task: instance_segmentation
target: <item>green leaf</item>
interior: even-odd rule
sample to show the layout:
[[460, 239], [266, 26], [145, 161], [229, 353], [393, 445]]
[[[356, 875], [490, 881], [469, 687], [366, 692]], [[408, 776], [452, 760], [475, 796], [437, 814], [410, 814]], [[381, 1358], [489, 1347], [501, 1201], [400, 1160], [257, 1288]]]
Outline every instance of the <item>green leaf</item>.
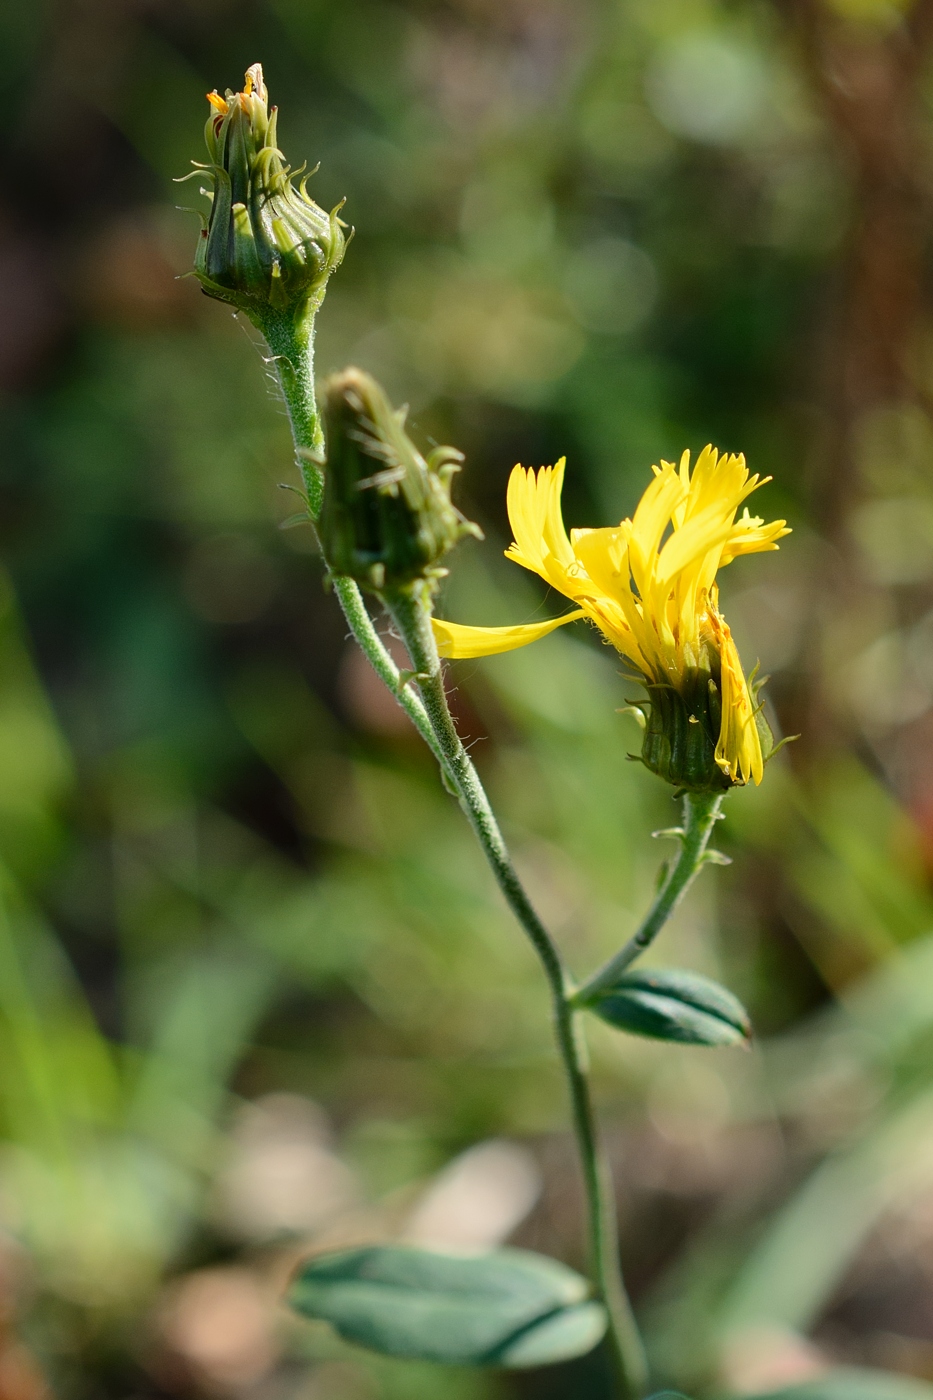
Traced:
[[820, 1377], [775, 1391], [746, 1398], [748, 1400], [933, 1400], [933, 1386], [911, 1377], [867, 1369], [843, 1368], [834, 1370]]
[[289, 1293], [290, 1306], [306, 1316], [327, 1321], [347, 1340], [390, 1355], [454, 1364], [521, 1368], [542, 1366], [584, 1354], [595, 1346], [607, 1328], [603, 1306], [589, 1299], [588, 1282], [561, 1263], [530, 1252], [506, 1249], [479, 1256], [452, 1256], [401, 1246], [373, 1246], [321, 1255], [304, 1263]]
[[746, 1042], [751, 1037], [751, 1026], [747, 1012], [735, 996], [717, 983], [696, 973], [673, 969], [663, 970], [630, 970], [587, 1003], [587, 1007], [610, 1025], [626, 1032], [669, 1041], [709, 1046], [730, 1046]]
[[500, 1350], [493, 1364], [513, 1369], [545, 1366], [586, 1354], [591, 1351], [602, 1338], [606, 1330], [607, 1318], [602, 1304], [592, 1300], [572, 1307], [566, 1307], [534, 1324], [517, 1336]]

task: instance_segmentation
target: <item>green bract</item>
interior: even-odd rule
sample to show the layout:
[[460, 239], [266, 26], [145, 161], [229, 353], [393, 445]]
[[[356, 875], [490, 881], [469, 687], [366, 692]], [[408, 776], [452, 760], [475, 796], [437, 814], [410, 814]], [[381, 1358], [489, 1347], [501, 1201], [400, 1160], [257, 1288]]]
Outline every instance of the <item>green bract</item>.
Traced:
[[202, 228], [194, 268], [204, 291], [241, 309], [262, 327], [267, 312], [300, 314], [320, 304], [329, 276], [341, 262], [347, 242], [337, 208], [327, 214], [306, 193], [306, 177], [297, 183], [276, 144], [277, 108], [270, 111], [261, 65], [255, 63], [247, 72], [242, 93], [207, 94], [212, 110], [204, 130], [210, 163], [195, 163], [213, 183], [206, 193], [213, 207]]
[[374, 591], [406, 586], [419, 579], [437, 578], [439, 562], [464, 534], [481, 535], [478, 527], [465, 519], [451, 502], [451, 482], [463, 458], [454, 448], [439, 447], [423, 458], [404, 430], [405, 410], [394, 410], [377, 381], [359, 369], [348, 368], [326, 381], [322, 395], [326, 450], [325, 484], [319, 531], [325, 558], [334, 573], [351, 577]]
[[[640, 759], [649, 770], [684, 791], [705, 792], [727, 791], [734, 781], [717, 760], [716, 753], [722, 722], [722, 692], [717, 657], [706, 656], [707, 667], [686, 668], [678, 685], [645, 682], [649, 699], [633, 703], [631, 708], [640, 711], [645, 719], [644, 735]], [[773, 735], [764, 715], [759, 693], [763, 684], [753, 673], [749, 680], [749, 689], [755, 709], [754, 721], [765, 763], [776, 750]]]
[[721, 722], [721, 697], [719, 688], [709, 671], [696, 669], [685, 673], [679, 688], [662, 684], [648, 685], [649, 700], [637, 706], [647, 712], [641, 759], [651, 771], [680, 788], [693, 791], [725, 791], [731, 784], [729, 777], [716, 762], [715, 753]]

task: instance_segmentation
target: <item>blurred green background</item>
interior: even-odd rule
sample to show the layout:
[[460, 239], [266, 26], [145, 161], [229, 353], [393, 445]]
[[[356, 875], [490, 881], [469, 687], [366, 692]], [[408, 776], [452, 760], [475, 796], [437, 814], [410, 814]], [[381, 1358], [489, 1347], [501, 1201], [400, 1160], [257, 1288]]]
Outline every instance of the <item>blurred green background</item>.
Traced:
[[[285, 1316], [276, 1303], [292, 1263], [312, 1244], [400, 1237], [473, 1246], [509, 1239], [581, 1264], [579, 1189], [540, 975], [431, 764], [347, 640], [308, 530], [278, 528], [295, 511], [290, 434], [251, 330], [186, 279], [197, 231], [195, 183], [172, 185], [203, 152], [204, 94], [263, 61], [287, 158], [322, 163], [311, 192], [328, 209], [343, 196], [356, 236], [319, 317], [319, 369], [355, 362], [381, 377], [424, 443], [451, 441], [468, 454], [458, 500], [488, 536], [459, 548], [441, 606], [460, 622], [545, 617], [556, 601], [503, 558], [507, 472], [568, 455], [567, 523], [609, 524], [630, 513], [654, 461], [713, 442], [775, 478], [755, 499], [795, 528], [780, 553], [737, 562], [723, 578], [724, 605], [748, 667], [760, 656], [781, 730], [803, 734], [755, 790], [732, 795], [721, 841], [736, 863], [704, 877], [654, 955], [722, 978], [746, 1000], [759, 1033], [753, 1053], [688, 1051], [591, 1030], [596, 1090], [617, 1174], [623, 1259], [661, 1379], [703, 1394], [752, 1392], [841, 1360], [933, 1378], [933, 317], [929, 297], [933, 4], [923, 0], [151, 0], [10, 1], [0, 12], [6, 97], [0, 223], [0, 560], [0, 1400], [204, 1395], [236, 1400], [532, 1400], [594, 1395], [586, 1364], [513, 1379], [379, 1361]], [[626, 759], [638, 743], [616, 657], [581, 627], [515, 655], [452, 667], [458, 715], [540, 907], [581, 973], [619, 945], [648, 899], [674, 809], [665, 787]]]

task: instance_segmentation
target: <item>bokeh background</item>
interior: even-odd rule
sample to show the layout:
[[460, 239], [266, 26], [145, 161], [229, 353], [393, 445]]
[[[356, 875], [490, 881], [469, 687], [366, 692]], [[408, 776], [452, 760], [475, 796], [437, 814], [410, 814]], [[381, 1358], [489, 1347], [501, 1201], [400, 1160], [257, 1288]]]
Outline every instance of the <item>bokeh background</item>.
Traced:
[[[556, 601], [502, 558], [508, 469], [568, 455], [567, 522], [606, 525], [631, 512], [653, 461], [713, 442], [775, 478], [757, 499], [795, 528], [780, 553], [737, 562], [723, 578], [725, 608], [748, 666], [760, 657], [781, 731], [802, 734], [756, 790], [732, 795], [721, 840], [734, 866], [705, 875], [654, 955], [722, 978], [746, 1000], [759, 1033], [752, 1053], [687, 1051], [592, 1030], [595, 1087], [617, 1173], [624, 1262], [661, 1378], [697, 1393], [748, 1393], [843, 1360], [933, 1378], [933, 314], [930, 298], [933, 6], [929, 0], [37, 0], [0, 9], [5, 96], [0, 224], [0, 1395], [3, 1400], [184, 1396], [237, 1400], [539, 1400], [595, 1394], [585, 1364], [513, 1379], [380, 1361], [286, 1316], [277, 1301], [292, 1264], [309, 1246], [395, 1237], [472, 1246], [509, 1239], [581, 1264], [579, 1191], [540, 975], [428, 759], [350, 645], [308, 530], [279, 528], [295, 511], [290, 434], [252, 331], [185, 278], [197, 233], [197, 182], [172, 184], [201, 153], [206, 90], [240, 85], [247, 64], [263, 61], [288, 159], [322, 164], [311, 191], [358, 229], [320, 315], [319, 368], [355, 362], [381, 377], [424, 443], [451, 441], [468, 454], [458, 500], [488, 536], [459, 548], [441, 606], [462, 622], [543, 617]], [[458, 715], [539, 904], [579, 972], [617, 947], [648, 900], [674, 811], [668, 790], [626, 758], [639, 745], [616, 658], [580, 627], [515, 655], [452, 667]]]

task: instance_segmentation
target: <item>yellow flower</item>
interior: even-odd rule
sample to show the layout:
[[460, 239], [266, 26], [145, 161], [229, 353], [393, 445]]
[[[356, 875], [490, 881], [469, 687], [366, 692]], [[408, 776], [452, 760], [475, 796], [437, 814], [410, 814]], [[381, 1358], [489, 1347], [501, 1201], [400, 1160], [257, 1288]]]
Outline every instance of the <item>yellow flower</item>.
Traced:
[[548, 622], [500, 628], [469, 627], [434, 619], [439, 652], [446, 657], [476, 657], [518, 648], [579, 617], [588, 618], [630, 663], [648, 689], [650, 710], [642, 757], [651, 769], [683, 787], [702, 788], [760, 782], [772, 741], [757, 704], [757, 687], [746, 679], [731, 633], [718, 608], [717, 571], [740, 555], [777, 549], [777, 541], [789, 532], [783, 519], [766, 524], [745, 509], [737, 520], [740, 505], [763, 481], [749, 473], [743, 456], [721, 455], [708, 445], [690, 472], [690, 452], [684, 452], [679, 466], [663, 461], [631, 517], [614, 528], [565, 530], [560, 507], [565, 461], [535, 472], [516, 466], [508, 484], [508, 512], [515, 539], [506, 557], [534, 572], [577, 605], [577, 610]]

